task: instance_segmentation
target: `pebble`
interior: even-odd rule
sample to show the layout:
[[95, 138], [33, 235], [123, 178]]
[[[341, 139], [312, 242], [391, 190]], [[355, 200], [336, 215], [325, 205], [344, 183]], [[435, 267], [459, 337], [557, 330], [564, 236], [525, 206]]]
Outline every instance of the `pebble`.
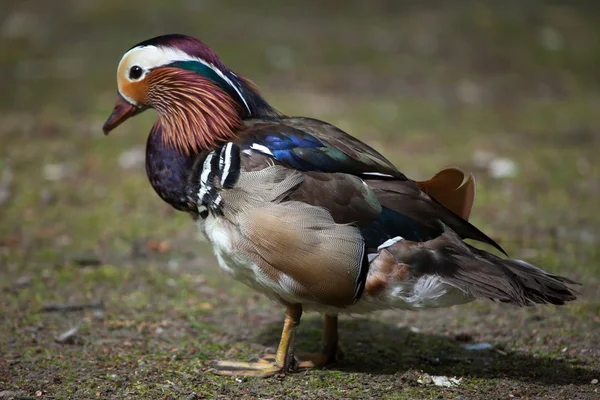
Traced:
[[433, 383], [435, 386], [446, 387], [455, 387], [459, 385], [462, 379], [462, 378], [442, 376], [435, 376], [426, 374], [418, 378], [417, 382], [421, 384], [429, 384]]
[[489, 164], [488, 168], [490, 177], [498, 179], [511, 178], [516, 176], [518, 172], [518, 166], [514, 161], [507, 158], [494, 158]]
[[477, 343], [473, 344], [467, 344], [463, 345], [464, 350], [477, 351], [490, 349], [493, 347], [492, 344], [488, 343]]
[[68, 330], [64, 332], [57, 337], [55, 339], [56, 342], [62, 344], [73, 344], [75, 343], [78, 330], [79, 329], [75, 327]]

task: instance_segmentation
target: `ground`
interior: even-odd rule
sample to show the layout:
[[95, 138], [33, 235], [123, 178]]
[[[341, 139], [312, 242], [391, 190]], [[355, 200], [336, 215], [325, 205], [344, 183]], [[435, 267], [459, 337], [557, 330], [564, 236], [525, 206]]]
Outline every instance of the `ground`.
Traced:
[[[328, 399], [333, 398], [436, 399], [589, 399], [600, 398], [600, 255], [599, 244], [600, 144], [600, 14], [591, 2], [448, 2], [370, 1], [289, 3], [194, 1], [181, 2], [92, 0], [44, 2], [7, 0], [0, 15], [0, 251], [0, 398], [138, 398], [155, 399], [234, 398]], [[505, 247], [510, 254], [582, 282], [580, 299], [566, 306], [519, 309], [487, 302], [424, 312], [390, 312], [341, 318], [340, 329], [343, 358], [329, 368], [262, 380], [219, 377], [208, 372], [211, 359], [248, 359], [277, 344], [284, 310], [220, 272], [208, 244], [198, 237], [193, 222], [165, 205], [148, 185], [143, 166], [143, 143], [156, 115], [149, 111], [104, 137], [100, 127], [114, 105], [116, 66], [122, 53], [142, 39], [168, 32], [192, 33], [212, 46], [233, 70], [255, 81], [272, 104], [286, 114], [311, 116], [332, 122], [380, 150], [409, 176], [420, 180], [451, 164], [476, 173], [479, 191], [471, 220]], [[316, 350], [322, 322], [317, 314], [306, 314], [300, 328], [298, 348]], [[453, 388], [434, 385], [431, 375], [461, 379]], [[467, 350], [469, 344], [482, 345], [484, 350]]]

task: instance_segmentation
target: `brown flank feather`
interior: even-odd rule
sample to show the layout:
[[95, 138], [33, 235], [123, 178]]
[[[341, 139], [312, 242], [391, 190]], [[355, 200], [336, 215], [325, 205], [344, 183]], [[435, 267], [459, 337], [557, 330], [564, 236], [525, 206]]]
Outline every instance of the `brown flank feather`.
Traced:
[[357, 288], [357, 280], [362, 260], [363, 240], [358, 229], [350, 225], [336, 224], [325, 209], [298, 202], [289, 201], [281, 204], [269, 204], [240, 215], [238, 219], [240, 230], [247, 240], [245, 246], [256, 260], [260, 268], [271, 267], [292, 278], [294, 283], [288, 283], [294, 296], [309, 298], [319, 303], [343, 308], [353, 303]]
[[196, 153], [213, 148], [220, 142], [231, 140], [235, 133], [242, 125], [239, 104], [228, 94], [209, 80], [193, 72], [176, 68], [166, 67], [151, 72], [147, 77], [149, 83], [148, 100], [149, 104], [157, 110], [164, 133], [163, 138], [166, 145], [175, 149], [184, 154]]

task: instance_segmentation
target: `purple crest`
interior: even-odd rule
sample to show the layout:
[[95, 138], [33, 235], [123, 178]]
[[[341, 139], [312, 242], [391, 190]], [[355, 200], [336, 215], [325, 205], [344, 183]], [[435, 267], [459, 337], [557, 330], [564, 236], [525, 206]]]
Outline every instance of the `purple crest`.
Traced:
[[147, 46], [169, 47], [178, 49], [185, 52], [191, 56], [199, 58], [213, 65], [223, 72], [229, 71], [228, 69], [213, 50], [203, 42], [193, 37], [181, 34], [168, 34], [149, 39], [135, 45], [131, 48]]

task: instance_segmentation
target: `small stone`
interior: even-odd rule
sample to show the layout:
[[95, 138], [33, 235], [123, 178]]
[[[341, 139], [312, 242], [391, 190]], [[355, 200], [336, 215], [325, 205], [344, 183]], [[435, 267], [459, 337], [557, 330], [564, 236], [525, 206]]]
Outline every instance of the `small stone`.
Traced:
[[476, 343], [472, 344], [467, 344], [463, 345], [464, 350], [474, 351], [478, 351], [490, 349], [493, 347], [492, 344], [488, 343]]
[[431, 379], [434, 385], [442, 387], [455, 387], [459, 385], [462, 379], [462, 378], [451, 377], [443, 376], [430, 376]]
[[75, 327], [64, 332], [57, 337], [55, 339], [56, 342], [62, 344], [74, 344], [76, 343], [78, 328]]
[[599, 380], [597, 379], [592, 379], [591, 382], [591, 384], [595, 385], [598, 384]]
[[494, 158], [489, 164], [488, 168], [489, 174], [492, 178], [501, 179], [508, 178], [512, 178], [516, 176], [518, 172], [518, 166], [514, 161], [507, 158]]

